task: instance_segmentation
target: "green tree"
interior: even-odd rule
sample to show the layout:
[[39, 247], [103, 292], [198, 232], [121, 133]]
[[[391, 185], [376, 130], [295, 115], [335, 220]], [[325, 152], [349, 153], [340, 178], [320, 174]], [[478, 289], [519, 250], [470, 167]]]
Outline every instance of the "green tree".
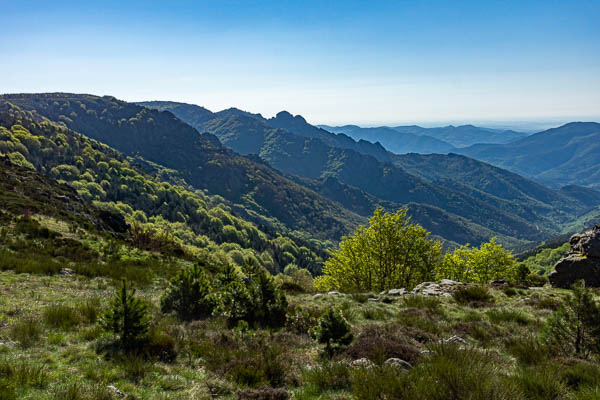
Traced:
[[287, 301], [285, 295], [275, 284], [272, 276], [263, 269], [255, 264], [246, 265], [247, 275], [245, 279], [230, 280], [231, 274], [229, 273], [218, 279], [226, 285], [211, 296], [217, 305], [213, 313], [226, 316], [230, 324], [234, 326], [240, 321], [245, 321], [251, 326], [259, 326], [276, 328], [284, 325], [286, 319]]
[[340, 310], [336, 310], [332, 306], [319, 320], [315, 330], [314, 335], [320, 344], [321, 343], [326, 344], [325, 351], [326, 355], [331, 358], [335, 353], [340, 351], [350, 344], [353, 338], [350, 325]]
[[379, 207], [370, 219], [368, 226], [361, 226], [351, 235], [342, 238], [338, 250], [331, 252], [331, 256], [325, 263], [323, 269], [324, 276], [317, 278], [315, 282], [318, 290], [336, 289], [349, 292], [360, 291], [383, 290], [396, 287], [412, 288], [418, 283], [432, 278], [437, 267], [441, 260], [441, 242], [429, 239], [429, 233], [419, 225], [411, 224], [405, 208], [393, 213], [385, 213]]
[[118, 336], [122, 348], [129, 351], [146, 338], [150, 324], [150, 318], [148, 314], [148, 306], [144, 301], [135, 297], [135, 288], [128, 288], [127, 281], [123, 280], [120, 290], [117, 292], [111, 301], [111, 306], [104, 314], [100, 320], [101, 325], [105, 330]]
[[580, 281], [572, 287], [572, 293], [567, 296], [563, 305], [549, 318], [546, 329], [546, 337], [549, 343], [557, 347], [566, 355], [574, 355], [578, 357], [587, 358], [592, 354], [596, 354], [600, 353], [600, 305], [593, 298], [591, 291], [585, 285], [584, 281]]
[[496, 238], [492, 238], [489, 243], [484, 243], [478, 248], [466, 245], [445, 254], [442, 262], [439, 266], [437, 273], [437, 278], [446, 278], [464, 282], [473, 282], [481, 284], [486, 284], [493, 280], [500, 279], [513, 279], [515, 274], [516, 262], [510, 252], [505, 250], [502, 245], [497, 243]]
[[195, 264], [192, 268], [187, 268], [183, 269], [171, 280], [160, 301], [161, 311], [167, 313], [173, 311], [177, 314], [178, 318], [185, 321], [205, 318], [211, 315], [214, 305], [209, 296], [211, 289], [209, 281], [205, 276], [199, 265]]

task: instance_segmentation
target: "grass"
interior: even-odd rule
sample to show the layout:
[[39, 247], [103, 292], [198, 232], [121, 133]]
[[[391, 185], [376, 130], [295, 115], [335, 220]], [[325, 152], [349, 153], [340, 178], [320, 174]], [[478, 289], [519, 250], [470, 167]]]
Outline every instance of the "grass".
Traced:
[[[388, 303], [366, 301], [348, 296], [313, 297], [310, 293], [289, 296], [290, 312], [299, 305], [307, 321], [301, 330], [292, 324], [280, 331], [252, 330], [245, 332], [230, 332], [223, 320], [216, 318], [184, 324], [159, 312], [158, 305], [165, 282], [157, 280], [140, 287], [137, 294], [150, 302], [154, 322], [151, 331], [151, 342], [156, 355], [150, 358], [139, 356], [106, 358], [97, 350], [100, 343], [109, 343], [111, 339], [100, 328], [98, 318], [114, 291], [113, 281], [105, 277], [18, 274], [13, 272], [0, 272], [0, 287], [5, 288], [0, 303], [0, 337], [15, 341], [15, 346], [0, 346], [0, 399], [109, 399], [106, 386], [113, 385], [131, 398], [168, 399], [235, 399], [237, 391], [266, 386], [284, 388], [297, 399], [440, 399], [453, 398], [504, 399], [557, 398], [592, 399], [597, 393], [596, 386], [600, 376], [597, 363], [558, 359], [539, 339], [544, 320], [550, 315], [552, 309], [536, 307], [537, 302], [547, 298], [560, 299], [563, 292], [547, 288], [534, 291], [525, 290], [525, 295], [505, 296], [500, 290], [490, 289], [487, 293], [496, 300], [473, 309], [471, 299], [462, 305], [453, 298], [407, 297]], [[327, 362], [321, 359], [323, 347], [309, 336], [311, 321], [332, 305], [350, 315], [355, 340], [344, 352]], [[389, 357], [405, 358], [414, 366], [410, 371], [399, 370], [383, 363]], [[467, 346], [440, 346], [436, 342], [455, 335], [465, 338]], [[370, 369], [348, 366], [351, 360], [368, 357], [375, 366]], [[161, 354], [172, 354], [161, 359]]]

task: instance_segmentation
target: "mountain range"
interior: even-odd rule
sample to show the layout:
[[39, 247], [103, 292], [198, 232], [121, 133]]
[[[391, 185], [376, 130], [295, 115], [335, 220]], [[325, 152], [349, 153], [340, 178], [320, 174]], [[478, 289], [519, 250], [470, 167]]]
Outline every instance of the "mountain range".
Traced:
[[[562, 224], [568, 223], [600, 202], [599, 193], [574, 186], [570, 191], [553, 190], [509, 172], [473, 159], [455, 154], [430, 156], [413, 154], [401, 155], [388, 152], [388, 160], [383, 160], [355, 150], [358, 143], [341, 147], [332, 146], [322, 139], [322, 130], [311, 126], [301, 117], [283, 112], [268, 120], [259, 115], [228, 110], [228, 118], [223, 118], [223, 112], [213, 113], [212, 120], [208, 110], [194, 105], [154, 102], [143, 105], [171, 111], [187, 122], [194, 123], [198, 130], [214, 134], [225, 145], [242, 154], [256, 154], [267, 163], [302, 184], [362, 215], [368, 215], [377, 204], [393, 209], [407, 204], [421, 212], [413, 212], [413, 217], [434, 233], [449, 238], [446, 228], [435, 222], [444, 220], [446, 224], [468, 226], [471, 233], [450, 239], [462, 243], [488, 235], [496, 235], [513, 244], [548, 236], [560, 232]], [[438, 218], [429, 218], [434, 213]], [[194, 115], [195, 109], [201, 117]]]
[[507, 144], [478, 144], [456, 151], [461, 153], [509, 170], [552, 187], [560, 187], [566, 185], [580, 185], [600, 189], [600, 124], [593, 122], [572, 122], [559, 127], [546, 130]]

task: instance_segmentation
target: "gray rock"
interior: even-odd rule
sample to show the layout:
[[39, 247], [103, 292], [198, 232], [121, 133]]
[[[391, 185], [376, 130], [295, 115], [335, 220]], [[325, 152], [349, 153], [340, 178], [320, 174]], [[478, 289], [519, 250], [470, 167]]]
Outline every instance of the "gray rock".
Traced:
[[401, 288], [399, 289], [391, 289], [387, 291], [387, 294], [391, 296], [401, 296], [409, 293], [408, 292], [405, 288]]
[[408, 362], [399, 358], [388, 358], [383, 364], [387, 365], [404, 368], [405, 369], [411, 369], [412, 365]]
[[367, 301], [372, 302], [377, 302], [380, 300], [377, 298], [368, 298]]
[[363, 357], [359, 359], [351, 361], [349, 364], [351, 367], [364, 368], [371, 368], [375, 365], [368, 359]]
[[335, 291], [331, 291], [326, 294], [333, 296], [338, 296], [342, 295], [342, 293]]
[[75, 271], [69, 268], [62, 268], [59, 272], [60, 275], [70, 276], [75, 274]]
[[442, 338], [441, 343], [447, 344], [451, 344], [453, 343], [465, 345], [467, 344], [467, 341], [464, 339], [460, 337], [455, 335], [447, 339], [443, 339]]
[[118, 397], [125, 397], [125, 393], [124, 393], [114, 386], [112, 385], [108, 386], [107, 385], [107, 390], [112, 394]]
[[438, 282], [424, 282], [418, 285], [412, 290], [412, 294], [419, 294], [425, 296], [433, 296], [450, 297], [454, 291], [466, 284], [459, 282], [454, 281], [447, 279], [443, 279]]
[[566, 288], [570, 287], [579, 280], [585, 280], [586, 286], [593, 287], [600, 287], [600, 224], [591, 229], [580, 234], [573, 235], [570, 240], [570, 252], [556, 264], [553, 272], [549, 274], [549, 280], [553, 287]]
[[316, 294], [312, 297], [315, 299], [317, 299], [323, 296], [323, 294], [319, 293]]

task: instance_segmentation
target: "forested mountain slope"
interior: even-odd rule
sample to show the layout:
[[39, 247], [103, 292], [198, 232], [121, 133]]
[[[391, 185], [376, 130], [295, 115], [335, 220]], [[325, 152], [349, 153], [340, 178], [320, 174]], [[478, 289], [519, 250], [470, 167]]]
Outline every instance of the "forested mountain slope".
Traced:
[[575, 122], [537, 133], [512, 143], [501, 145], [476, 145], [460, 150], [460, 153], [512, 171], [552, 187], [558, 187], [571, 184], [586, 186], [593, 188], [600, 188], [600, 123], [592, 122]]
[[268, 166], [239, 155], [223, 147], [209, 135], [203, 135], [168, 112], [163, 112], [120, 101], [112, 97], [56, 93], [52, 94], [3, 95], [2, 100], [36, 112], [52, 120], [60, 121], [70, 128], [109, 145], [128, 155], [138, 155], [148, 160], [179, 171], [187, 183], [198, 189], [205, 189], [239, 205], [235, 210], [247, 218], [276, 230], [285, 227], [289, 230], [307, 232], [316, 238], [336, 240], [363, 219], [309, 190], [290, 181]]
[[517, 132], [510, 130], [494, 129], [469, 125], [454, 126], [450, 125], [449, 126], [428, 128], [424, 128], [417, 126], [398, 126], [392, 127], [395, 131], [402, 132], [410, 132], [422, 135], [426, 135], [449, 143], [458, 148], [468, 146], [479, 143], [502, 144], [509, 143], [526, 137], [527, 133]]
[[[413, 203], [432, 206], [449, 213], [449, 218], [460, 216], [479, 226], [484, 226], [498, 234], [519, 237], [517, 231], [528, 232], [529, 237], [534, 237], [532, 230], [559, 233], [563, 226], [598, 203], [600, 198], [575, 188], [568, 193], [549, 189], [512, 173], [466, 157], [452, 154], [423, 156], [415, 154], [401, 155], [389, 154], [397, 168], [349, 150], [330, 146], [318, 139], [295, 135], [286, 130], [273, 128], [263, 118], [231, 108], [227, 112], [228, 118], [215, 118], [210, 121], [205, 113], [203, 125], [206, 130], [216, 135], [226, 145], [244, 154], [256, 153], [276, 168], [286, 172], [315, 180], [310, 186], [332, 199], [340, 202], [346, 207], [358, 212], [373, 202], [362, 200], [357, 207], [344, 196], [353, 189], [342, 188], [348, 185], [372, 196], [380, 202], [395, 204]], [[423, 223], [436, 234], [441, 225]], [[328, 177], [335, 177], [338, 184], [332, 185]], [[337, 194], [333, 187], [341, 191]]]
[[[240, 207], [220, 197], [209, 196], [203, 192], [164, 181], [159, 176], [171, 174], [158, 165], [152, 164], [159, 171], [151, 174], [146, 171], [144, 160], [129, 158], [108, 146], [46, 119], [33, 112], [24, 111], [9, 103], [1, 102], [0, 107], [0, 152], [14, 164], [33, 169], [69, 184], [83, 198], [94, 203], [100, 208], [125, 215], [130, 222], [139, 225], [142, 232], [166, 232], [193, 252], [203, 249], [218, 257], [240, 264], [250, 257], [271, 270], [277, 270], [292, 262], [317, 272], [320, 267], [320, 260], [325, 256], [324, 245], [313, 239], [305, 240], [296, 236], [283, 236], [276, 234], [276, 230], [285, 231], [279, 224], [257, 226], [236, 215], [242, 214]], [[315, 193], [303, 188], [303, 192], [310, 193], [313, 198], [321, 198]], [[350, 215], [338, 205], [332, 205], [333, 208]], [[264, 220], [259, 214], [255, 219]], [[322, 199], [321, 203], [333, 203]], [[289, 187], [299, 187], [295, 183]]]

